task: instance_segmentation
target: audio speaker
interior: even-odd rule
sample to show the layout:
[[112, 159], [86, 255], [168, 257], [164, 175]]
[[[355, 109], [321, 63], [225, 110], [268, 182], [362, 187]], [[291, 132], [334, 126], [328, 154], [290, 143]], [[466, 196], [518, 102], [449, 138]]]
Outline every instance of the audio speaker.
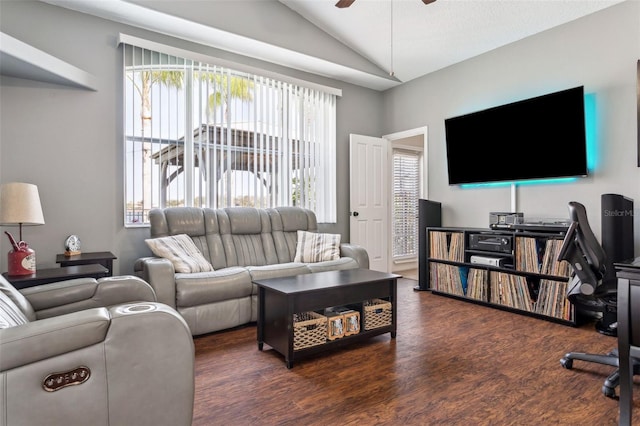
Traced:
[[[602, 194], [601, 199], [602, 214], [601, 217], [601, 238], [602, 246], [609, 260], [613, 262], [618, 262], [635, 257], [634, 250], [634, 204], [633, 200], [618, 194]], [[610, 271], [614, 276], [616, 271]]]
[[427, 265], [428, 250], [426, 229], [429, 227], [438, 227], [442, 226], [441, 219], [441, 203], [439, 202], [423, 199], [419, 199], [419, 236], [418, 240], [419, 244], [419, 265], [418, 286], [414, 289], [419, 290], [428, 290], [428, 279], [429, 273]]

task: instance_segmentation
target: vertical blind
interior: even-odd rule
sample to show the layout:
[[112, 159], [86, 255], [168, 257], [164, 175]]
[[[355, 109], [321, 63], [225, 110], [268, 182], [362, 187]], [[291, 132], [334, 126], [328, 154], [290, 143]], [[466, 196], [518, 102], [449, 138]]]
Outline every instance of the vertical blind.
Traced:
[[418, 202], [420, 194], [420, 152], [400, 149], [393, 149], [392, 154], [392, 201], [392, 257], [397, 258], [416, 256], [418, 251]]
[[316, 213], [319, 222], [331, 223], [336, 221], [336, 95], [271, 78], [235, 71], [227, 68], [130, 45], [123, 44], [124, 77], [125, 179], [125, 224], [145, 224], [149, 210], [156, 207], [191, 206], [215, 208], [237, 206], [271, 207], [296, 205], [311, 209]]

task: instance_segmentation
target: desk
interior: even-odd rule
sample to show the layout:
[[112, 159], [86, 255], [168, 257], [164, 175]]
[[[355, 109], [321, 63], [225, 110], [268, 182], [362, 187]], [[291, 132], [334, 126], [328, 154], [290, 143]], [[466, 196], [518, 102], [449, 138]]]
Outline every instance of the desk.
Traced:
[[640, 257], [637, 258], [615, 263], [616, 275], [619, 278], [624, 278], [631, 279], [640, 280]]
[[633, 406], [633, 375], [639, 373], [636, 368], [640, 354], [640, 309], [637, 308], [640, 304], [640, 257], [614, 264], [618, 281], [617, 307], [618, 317], [618, 342], [620, 382], [619, 413], [619, 425], [631, 425]]
[[118, 259], [112, 252], [90, 252], [88, 253], [82, 253], [77, 255], [67, 256], [63, 254], [58, 254], [56, 257], [56, 263], [60, 263], [61, 267], [93, 264], [99, 264], [108, 269], [108, 276], [112, 276], [113, 272], [113, 260]]
[[17, 289], [21, 289], [29, 287], [78, 278], [100, 278], [108, 276], [109, 272], [104, 266], [97, 264], [90, 264], [86, 265], [82, 265], [45, 269], [38, 269], [34, 274], [19, 276], [10, 276], [6, 273], [1, 274]]

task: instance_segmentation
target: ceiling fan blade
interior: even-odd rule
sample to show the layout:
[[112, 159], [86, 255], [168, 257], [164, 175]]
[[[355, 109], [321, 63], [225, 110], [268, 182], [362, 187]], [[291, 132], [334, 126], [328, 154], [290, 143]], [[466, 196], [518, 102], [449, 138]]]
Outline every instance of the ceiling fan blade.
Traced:
[[[352, 5], [355, 0], [339, 0], [335, 5], [336, 7], [341, 8], [346, 8]], [[431, 4], [432, 3], [436, 1], [437, 0], [422, 0], [425, 5]]]
[[356, 0], [339, 0], [335, 5], [336, 7], [341, 8], [346, 8], [352, 5], [352, 3]]

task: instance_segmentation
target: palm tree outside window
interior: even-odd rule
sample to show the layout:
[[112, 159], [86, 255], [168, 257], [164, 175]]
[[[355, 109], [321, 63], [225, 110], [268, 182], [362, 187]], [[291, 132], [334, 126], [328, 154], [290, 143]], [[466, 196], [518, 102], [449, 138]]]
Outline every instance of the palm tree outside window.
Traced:
[[218, 207], [245, 206], [265, 207], [299, 205], [315, 211], [319, 222], [335, 223], [335, 95], [260, 76], [240, 72], [125, 44], [123, 48], [124, 72], [125, 226], [147, 225], [149, 209], [175, 206]]

